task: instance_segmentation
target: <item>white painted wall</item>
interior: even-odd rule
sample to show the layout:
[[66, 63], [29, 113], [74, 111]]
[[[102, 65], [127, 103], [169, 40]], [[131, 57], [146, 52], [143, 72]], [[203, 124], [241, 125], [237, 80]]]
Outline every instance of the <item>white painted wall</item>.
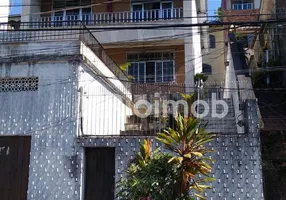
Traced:
[[[243, 114], [241, 110], [239, 108], [239, 104], [241, 103], [240, 99], [239, 86], [236, 73], [235, 71], [234, 64], [231, 51], [230, 48], [230, 44], [228, 44], [227, 61], [230, 63], [228, 64], [230, 65], [226, 66], [225, 83], [224, 95], [222, 96], [225, 98], [231, 98], [233, 103], [234, 107], [235, 114], [236, 124], [241, 120], [243, 120]], [[244, 133], [246, 128], [236, 125], [238, 134], [239, 133]]]
[[[189, 27], [188, 29], [191, 31], [187, 37], [185, 37], [185, 80], [187, 88], [185, 92], [190, 93], [194, 91], [194, 75], [198, 73], [202, 72], [202, 62], [201, 41], [200, 31], [199, 27]], [[184, 18], [184, 22], [190, 24], [194, 24], [198, 23], [197, 12], [196, 1], [194, 0], [184, 0], [183, 3]]]
[[[85, 44], [81, 43], [80, 51], [84, 58], [89, 63], [89, 67], [82, 65], [79, 68], [79, 83], [78, 87], [81, 92], [81, 97], [79, 107], [82, 119], [82, 124], [81, 128], [84, 135], [119, 135], [121, 130], [124, 131], [127, 116], [131, 115], [131, 110], [124, 102], [125, 99], [132, 100], [132, 96], [127, 85], [122, 83], [115, 75]], [[107, 86], [105, 82], [103, 85], [103, 80], [108, 82], [109, 86]]]
[[[0, 3], [0, 23], [6, 23], [8, 22], [8, 18], [10, 10], [9, 5], [10, 5], [9, 0], [1, 0]], [[8, 27], [4, 26], [0, 26], [0, 29], [5, 29]]]
[[123, 99], [121, 95], [112, 92], [105, 86], [100, 82], [99, 77], [94, 76], [92, 72], [85, 66], [81, 65], [79, 68], [79, 83], [78, 87], [82, 89], [81, 99], [79, 104], [82, 115], [82, 126], [83, 134], [88, 135], [120, 135], [120, 130], [124, 130], [124, 125], [126, 121], [127, 116], [131, 114], [131, 110], [123, 103]]

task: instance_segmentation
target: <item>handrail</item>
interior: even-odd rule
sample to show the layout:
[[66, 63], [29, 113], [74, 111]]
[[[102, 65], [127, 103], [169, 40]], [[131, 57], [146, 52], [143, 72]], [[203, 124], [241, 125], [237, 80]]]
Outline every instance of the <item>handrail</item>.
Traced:
[[[95, 47], [93, 43], [90, 44], [90, 41], [86, 40], [83, 34], [85, 33], [80, 33], [80, 37], [79, 39], [84, 43], [92, 50], [96, 53], [96, 54], [103, 62], [108, 67], [109, 67], [112, 72], [122, 81], [129, 81], [127, 74], [120, 68], [108, 54], [101, 44], [100, 43], [95, 37], [92, 33], [86, 26], [83, 22], [80, 22], [85, 32], [86, 30], [87, 32], [92, 39], [94, 41], [95, 41], [97, 47], [95, 48], [98, 48], [98, 52], [97, 53], [97, 49], [93, 48]], [[113, 69], [112, 65], [116, 67]]]
[[[54, 22], [58, 22], [59, 24], [65, 21], [74, 21], [81, 20], [85, 25], [106, 24], [130, 23], [134, 23], [147, 21], [170, 20], [175, 19], [179, 19], [183, 18], [183, 8], [169, 8], [167, 9], [156, 9], [140, 11], [134, 11], [112, 12], [104, 12], [89, 14], [72, 15], [52, 16], [52, 14], [48, 16], [36, 17], [32, 19], [32, 22], [47, 22], [45, 23]], [[62, 25], [65, 26], [64, 22]]]

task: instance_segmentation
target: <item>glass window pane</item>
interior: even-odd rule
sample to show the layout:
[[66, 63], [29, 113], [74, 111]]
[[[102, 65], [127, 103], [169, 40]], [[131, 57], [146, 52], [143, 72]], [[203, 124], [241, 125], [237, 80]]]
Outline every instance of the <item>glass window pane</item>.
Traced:
[[54, 21], [54, 26], [62, 26], [63, 24], [62, 20], [63, 22], [63, 17], [64, 13], [62, 12], [56, 12], [54, 15], [54, 19], [55, 23]]
[[141, 4], [134, 4], [136, 5], [132, 5], [133, 12], [132, 17], [134, 21], [138, 21], [142, 19], [143, 15], [143, 5]]
[[162, 3], [162, 18], [165, 19], [170, 19], [172, 16], [172, 3], [170, 2], [166, 3]]
[[145, 82], [145, 63], [139, 63], [139, 73], [138, 82], [143, 83]]
[[156, 82], [162, 82], [162, 62], [156, 62]]
[[170, 62], [163, 62], [163, 82], [170, 82], [174, 80], [174, 76], [173, 71], [174, 67], [173, 65], [173, 61], [168, 61]]
[[155, 82], [155, 62], [146, 62], [146, 82]]
[[128, 68], [128, 75], [132, 76], [133, 77], [133, 81], [136, 82], [138, 82], [138, 63], [131, 63], [129, 67]]

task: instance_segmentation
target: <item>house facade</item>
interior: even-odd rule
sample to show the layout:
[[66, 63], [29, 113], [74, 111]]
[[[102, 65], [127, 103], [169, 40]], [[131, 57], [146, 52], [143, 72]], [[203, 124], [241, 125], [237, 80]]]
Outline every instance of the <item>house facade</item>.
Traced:
[[[0, 53], [1, 64], [0, 69], [0, 99], [1, 103], [0, 126], [0, 151], [1, 163], [0, 182], [6, 189], [0, 192], [1, 196], [7, 199], [15, 194], [15, 199], [23, 199], [36, 200], [40, 199], [85, 200], [99, 199], [110, 200], [115, 198], [117, 181], [124, 176], [127, 167], [144, 139], [150, 138], [154, 147], [161, 146], [155, 139], [154, 134], [163, 128], [160, 123], [157, 128], [158, 119], [134, 119], [134, 105], [136, 99], [154, 99], [154, 91], [174, 99], [179, 93], [191, 92], [194, 87], [194, 74], [203, 70], [202, 51], [209, 51], [219, 59], [218, 63], [222, 62], [220, 54], [226, 43], [218, 43], [222, 34], [217, 26], [211, 27], [214, 31], [207, 48], [203, 48], [205, 40], [201, 40], [205, 32], [196, 35], [198, 29], [168, 28], [161, 30], [133, 29], [129, 26], [140, 28], [145, 25], [158, 24], [196, 23], [205, 17], [203, 2], [190, 1], [158, 2], [152, 3], [134, 2], [123, 5], [127, 2], [112, 2], [112, 7], [105, 2], [99, 3], [87, 1], [80, 1], [79, 9], [61, 9], [78, 6], [78, 1], [63, 1], [62, 5], [56, 1], [23, 1], [27, 5], [36, 5], [23, 7], [20, 30], [7, 30], [0, 33], [1, 48]], [[213, 76], [213, 82], [222, 82], [218, 88], [216, 84], [206, 84], [199, 94], [200, 99], [206, 101], [209, 106], [208, 113], [202, 122], [208, 124], [207, 131], [213, 132], [218, 136], [208, 146], [215, 151], [211, 156], [215, 161], [212, 175], [215, 179], [210, 190], [206, 190], [204, 194], [208, 199], [263, 199], [258, 111], [256, 99], [245, 94], [245, 86], [237, 85], [248, 81], [240, 82], [234, 68], [235, 63], [229, 43], [227, 45], [226, 74], [223, 67], [210, 70], [209, 65], [215, 64], [211, 62], [205, 64], [206, 71], [222, 73], [228, 81], [223, 81], [221, 77]], [[211, 96], [213, 89], [217, 99], [225, 102], [228, 108], [228, 114], [222, 118], [213, 117], [214, 112], [212, 108], [218, 107], [218, 112], [225, 111], [220, 105], [216, 105]], [[130, 63], [127, 73], [121, 70], [120, 65]], [[183, 17], [177, 13], [183, 5]], [[18, 177], [22, 177], [20, 181], [10, 182]], [[117, 26], [119, 30], [107, 29]], [[100, 31], [95, 31], [95, 27], [101, 27]], [[29, 28], [37, 28], [33, 31], [25, 30]], [[91, 7], [91, 11], [81, 6]], [[202, 17], [196, 19], [197, 13]], [[133, 77], [131, 82], [129, 76]]]
[[[55, 27], [69, 27], [73, 26], [72, 21], [82, 20], [88, 28], [107, 29], [116, 27], [115, 29], [106, 31], [92, 31], [94, 35], [107, 51], [114, 60], [118, 60], [122, 63], [133, 62], [129, 74], [136, 73], [135, 62], [140, 63], [140, 74], [135, 75], [140, 77], [140, 82], [136, 77], [134, 83], [141, 82], [144, 78], [144, 83], [166, 83], [170, 82], [177, 83], [185, 82], [193, 86], [193, 75], [202, 72], [202, 53], [208, 53], [208, 36], [207, 29], [203, 27], [199, 28], [195, 27], [181, 28], [172, 27], [173, 25], [186, 24], [203, 23], [207, 21], [206, 6], [206, 1], [139, 1], [135, 0], [121, 1], [66, 1], [50, 0], [40, 1], [32, 0], [25, 3], [32, 6], [24, 6], [22, 12], [21, 22], [32, 22], [35, 27], [40, 21], [42, 28]], [[157, 78], [159, 71], [164, 76], [168, 76], [168, 79]], [[168, 53], [172, 56], [163, 57], [163, 53]], [[140, 58], [135, 59], [135, 53], [140, 54]], [[162, 25], [170, 27], [160, 28], [157, 27]], [[154, 53], [162, 55], [154, 57]], [[145, 77], [152, 76], [152, 79]]]

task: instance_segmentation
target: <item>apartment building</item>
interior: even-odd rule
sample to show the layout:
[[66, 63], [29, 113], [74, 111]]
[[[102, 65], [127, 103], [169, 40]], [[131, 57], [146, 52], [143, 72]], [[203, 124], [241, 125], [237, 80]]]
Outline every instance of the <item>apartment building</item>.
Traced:
[[[193, 87], [193, 75], [202, 72], [202, 53], [208, 52], [208, 31], [205, 27], [199, 28], [195, 27], [181, 28], [172, 27], [171, 25], [197, 23], [202, 23], [207, 21], [206, 7], [207, 5], [206, 1], [181, 1], [171, 0], [145, 1], [141, 0], [115, 1], [103, 1], [83, 0], [79, 1], [47, 0], [26, 0], [25, 5], [32, 5], [23, 7], [22, 13], [21, 22], [33, 22], [35, 26], [37, 22], [41, 22], [43, 28], [53, 27], [72, 26], [72, 21], [82, 20], [88, 28], [103, 28], [118, 27], [118, 30], [92, 31], [94, 35], [107, 51], [112, 58], [119, 64], [132, 63], [127, 73], [135, 77], [134, 83], [184, 83], [190, 84], [190, 88]], [[170, 27], [159, 29], [155, 26], [170, 25]], [[156, 28], [144, 29], [139, 29], [148, 26], [154, 26]]]
[[232, 22], [236, 21], [253, 21], [257, 20], [258, 15], [260, 7], [260, 0], [223, 0], [222, 3], [222, 8], [224, 16], [224, 21]]
[[[260, 8], [261, 0], [223, 0], [222, 3], [223, 21], [226, 22], [236, 22], [257, 21], [259, 18], [259, 12]], [[255, 38], [255, 33], [259, 30], [259, 26], [239, 26], [229, 25], [227, 30], [226, 31], [225, 37], [227, 40], [227, 35], [228, 31], [233, 32], [234, 32], [236, 37], [245, 49], [251, 47], [254, 36]], [[248, 55], [245, 56], [249, 57]]]

